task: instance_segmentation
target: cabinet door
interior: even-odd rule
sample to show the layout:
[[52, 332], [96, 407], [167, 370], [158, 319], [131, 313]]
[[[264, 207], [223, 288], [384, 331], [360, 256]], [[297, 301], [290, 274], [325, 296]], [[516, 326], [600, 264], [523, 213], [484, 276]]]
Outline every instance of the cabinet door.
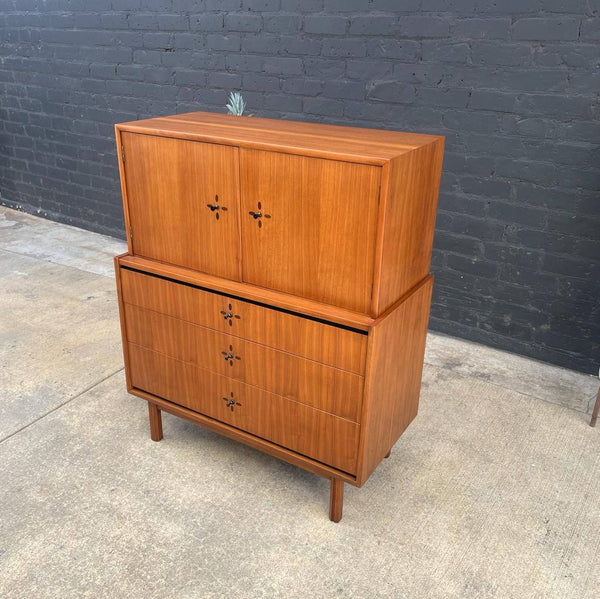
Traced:
[[240, 149], [241, 180], [241, 204], [243, 281], [283, 291], [361, 312], [368, 312], [373, 274], [380, 176], [380, 167], [258, 150]]
[[239, 241], [239, 202], [238, 149], [234, 147], [185, 140], [123, 132], [121, 138], [124, 150], [127, 202], [134, 254], [232, 279], [240, 280]]

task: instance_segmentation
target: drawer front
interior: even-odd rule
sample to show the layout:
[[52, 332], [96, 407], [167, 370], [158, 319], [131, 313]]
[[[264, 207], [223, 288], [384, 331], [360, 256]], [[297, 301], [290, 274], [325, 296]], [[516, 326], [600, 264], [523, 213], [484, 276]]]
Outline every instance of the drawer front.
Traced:
[[205, 370], [133, 344], [128, 344], [130, 376], [134, 387], [166, 399], [351, 474], [355, 474], [360, 425], [230, 378]]
[[259, 387], [285, 397], [354, 421], [358, 420], [362, 401], [363, 377], [301, 357], [274, 349], [205, 327], [129, 304], [124, 304], [127, 340], [140, 346], [151, 349], [182, 361]]
[[249, 302], [138, 272], [120, 268], [122, 296], [124, 302], [172, 316], [197, 324], [346, 370], [363, 375], [366, 355], [367, 335], [352, 331], [345, 328], [320, 322], [275, 309], [254, 304]]

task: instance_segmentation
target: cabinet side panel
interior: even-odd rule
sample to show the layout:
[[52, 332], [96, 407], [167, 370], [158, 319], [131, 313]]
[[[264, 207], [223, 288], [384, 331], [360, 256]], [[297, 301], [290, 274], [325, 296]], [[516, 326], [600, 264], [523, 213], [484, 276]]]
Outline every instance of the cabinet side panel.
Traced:
[[433, 278], [429, 277], [404, 301], [374, 325], [369, 335], [363, 421], [359, 466], [358, 483], [362, 485], [384, 457], [417, 414]]
[[438, 138], [436, 141], [416, 149], [391, 161], [385, 206], [385, 219], [381, 252], [380, 276], [378, 293], [373, 294], [377, 303], [372, 314], [381, 314], [429, 273], [444, 145], [444, 138]]

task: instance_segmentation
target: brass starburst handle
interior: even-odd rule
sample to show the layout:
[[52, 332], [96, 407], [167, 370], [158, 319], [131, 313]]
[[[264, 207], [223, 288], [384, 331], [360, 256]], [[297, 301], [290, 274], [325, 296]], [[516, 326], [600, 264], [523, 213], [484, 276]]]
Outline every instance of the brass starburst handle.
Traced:
[[270, 219], [271, 215], [262, 212], [262, 206], [261, 202], [257, 202], [257, 210], [255, 211], [249, 211], [249, 215], [250, 215], [255, 219], [253, 220], [258, 220], [258, 227], [261, 228], [262, 226], [262, 218]]
[[223, 315], [224, 320], [229, 322], [229, 326], [233, 326], [233, 319], [241, 319], [241, 316], [238, 315], [233, 313], [233, 308], [231, 303], [229, 304], [228, 305], [228, 310], [221, 310], [219, 314]]
[[230, 366], [233, 366], [233, 360], [237, 360], [241, 361], [241, 357], [233, 353], [233, 346], [229, 344], [229, 351], [221, 351], [221, 353], [224, 357], [224, 360], [229, 363]]
[[216, 221], [217, 220], [219, 220], [219, 211], [220, 211], [224, 212], [228, 210], [225, 206], [219, 204], [219, 196], [215, 194], [215, 203], [207, 203], [206, 205], [210, 210], [211, 212], [215, 212]]
[[237, 406], [241, 407], [243, 405], [242, 404], [236, 401], [234, 397], [234, 393], [232, 390], [229, 397], [225, 396], [221, 398], [226, 402], [226, 408], [231, 408], [232, 413], [234, 411], [234, 407]]

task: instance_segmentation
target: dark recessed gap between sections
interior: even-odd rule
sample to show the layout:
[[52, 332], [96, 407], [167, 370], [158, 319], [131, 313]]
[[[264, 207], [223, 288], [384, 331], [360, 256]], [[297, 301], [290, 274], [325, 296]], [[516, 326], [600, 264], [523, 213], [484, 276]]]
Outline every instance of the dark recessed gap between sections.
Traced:
[[208, 288], [184, 281], [177, 280], [166, 276], [148, 272], [127, 266], [121, 265], [122, 269], [153, 277], [181, 285], [204, 291], [232, 299], [255, 305], [272, 310], [284, 313], [330, 326], [346, 330], [363, 335], [368, 335], [368, 332], [360, 329], [304, 314], [287, 309], [267, 304], [235, 295], [229, 294]]

